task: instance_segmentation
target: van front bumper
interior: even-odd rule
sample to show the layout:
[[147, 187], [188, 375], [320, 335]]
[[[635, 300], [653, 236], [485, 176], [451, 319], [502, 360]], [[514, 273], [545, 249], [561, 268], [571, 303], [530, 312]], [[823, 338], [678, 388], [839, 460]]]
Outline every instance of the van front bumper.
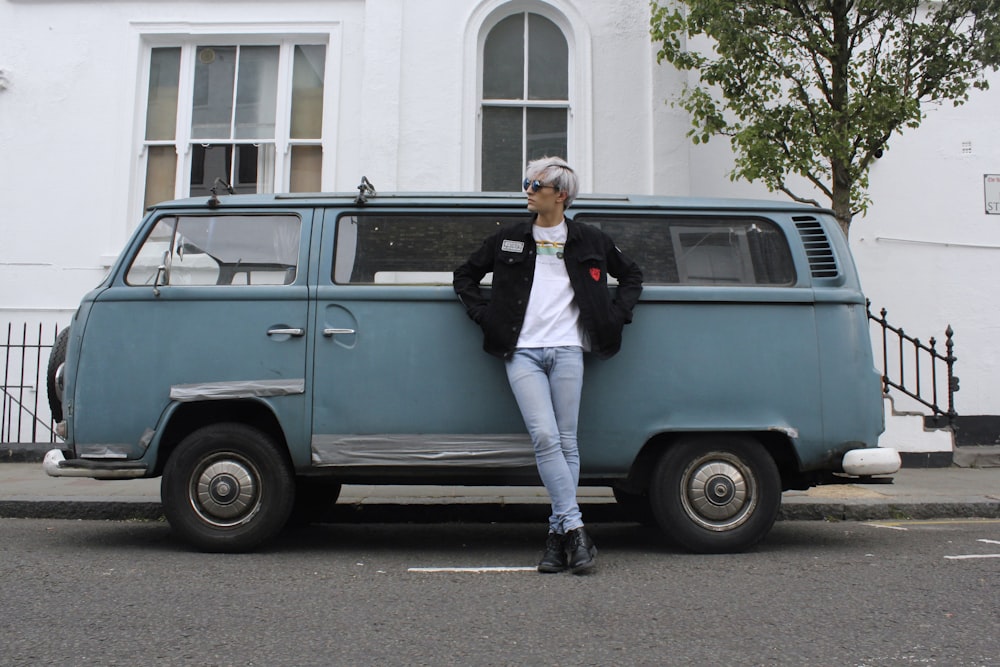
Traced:
[[61, 449], [52, 449], [47, 452], [43, 460], [43, 470], [51, 477], [85, 477], [104, 480], [141, 478], [146, 476], [148, 465], [142, 462], [117, 460], [111, 461], [99, 461], [83, 459], [66, 459]]
[[892, 474], [898, 472], [901, 467], [901, 459], [897, 450], [890, 448], [876, 447], [850, 450], [844, 454], [842, 461], [842, 468], [845, 473], [856, 476], [866, 476]]

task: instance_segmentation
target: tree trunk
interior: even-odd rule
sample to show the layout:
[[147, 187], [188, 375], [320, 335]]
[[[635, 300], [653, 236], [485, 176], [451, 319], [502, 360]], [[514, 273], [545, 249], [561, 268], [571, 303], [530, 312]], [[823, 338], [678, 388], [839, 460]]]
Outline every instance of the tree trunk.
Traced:
[[850, 133], [849, 105], [850, 101], [850, 61], [852, 56], [850, 43], [851, 25], [850, 16], [851, 10], [849, 0], [833, 0], [829, 7], [833, 26], [832, 34], [834, 51], [831, 61], [831, 90], [832, 98], [830, 102], [835, 117], [833, 130], [841, 144], [835, 150], [831, 157], [832, 187], [832, 208], [846, 238], [847, 238], [852, 217], [851, 208], [851, 176], [849, 160], [851, 159], [847, 146]]
[[851, 186], [850, 171], [842, 162], [835, 160], [832, 163], [832, 175], [833, 185], [831, 202], [835, 216], [845, 236], [849, 238], [849, 230], [853, 218], [851, 200]]

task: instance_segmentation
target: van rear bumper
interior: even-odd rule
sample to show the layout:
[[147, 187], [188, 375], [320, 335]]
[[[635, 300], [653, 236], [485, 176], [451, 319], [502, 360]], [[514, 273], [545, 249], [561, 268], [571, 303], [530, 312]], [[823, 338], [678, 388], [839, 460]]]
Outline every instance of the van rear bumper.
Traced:
[[842, 468], [845, 473], [857, 476], [865, 476], [891, 474], [898, 472], [901, 466], [901, 459], [897, 449], [877, 447], [850, 450], [844, 454], [842, 461]]
[[47, 452], [43, 460], [43, 470], [51, 477], [84, 477], [104, 480], [141, 478], [146, 476], [148, 466], [144, 463], [133, 461], [98, 461], [83, 459], [74, 459], [66, 460], [61, 449], [52, 449]]

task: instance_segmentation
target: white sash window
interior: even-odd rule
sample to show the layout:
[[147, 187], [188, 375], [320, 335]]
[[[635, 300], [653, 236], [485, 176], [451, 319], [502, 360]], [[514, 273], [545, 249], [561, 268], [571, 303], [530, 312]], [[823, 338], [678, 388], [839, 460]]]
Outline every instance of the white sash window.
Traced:
[[268, 42], [228, 43], [208, 38], [202, 43], [154, 46], [148, 49], [148, 77], [142, 157], [144, 161], [144, 206], [176, 197], [208, 195], [219, 178], [239, 193], [320, 191], [322, 187], [324, 85], [327, 45], [280, 38]]

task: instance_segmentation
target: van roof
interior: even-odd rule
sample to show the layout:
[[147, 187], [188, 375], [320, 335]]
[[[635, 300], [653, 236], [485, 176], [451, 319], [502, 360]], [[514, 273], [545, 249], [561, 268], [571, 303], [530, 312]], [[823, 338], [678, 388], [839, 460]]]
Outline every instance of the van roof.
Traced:
[[[358, 193], [342, 192], [323, 192], [319, 193], [283, 193], [222, 195], [217, 197], [213, 206], [212, 197], [202, 196], [163, 202], [150, 206], [149, 209], [182, 208], [226, 208], [308, 206], [326, 207], [333, 206], [353, 206], [407, 207], [417, 205], [424, 207], [523, 208], [525, 199], [523, 193], [507, 192], [381, 192], [367, 196], [361, 202]], [[670, 210], [691, 210], [805, 212], [813, 215], [833, 212], [828, 209], [786, 200], [708, 198], [621, 194], [579, 194], [569, 212], [583, 208], [640, 208]]]

